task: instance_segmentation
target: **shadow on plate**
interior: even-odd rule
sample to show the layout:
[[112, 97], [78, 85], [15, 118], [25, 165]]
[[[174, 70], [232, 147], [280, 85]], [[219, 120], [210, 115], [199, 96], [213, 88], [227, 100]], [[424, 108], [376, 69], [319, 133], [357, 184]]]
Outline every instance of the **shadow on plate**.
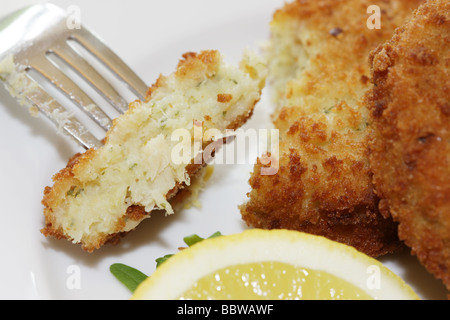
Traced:
[[426, 271], [426, 269], [421, 265], [416, 257], [410, 253], [410, 250], [406, 249], [403, 252], [379, 258], [378, 260], [389, 268], [392, 263], [402, 270], [402, 274], [398, 274], [404, 281], [412, 287], [414, 291], [418, 292], [422, 300], [447, 300], [447, 295], [448, 293], [443, 283], [432, 275]]

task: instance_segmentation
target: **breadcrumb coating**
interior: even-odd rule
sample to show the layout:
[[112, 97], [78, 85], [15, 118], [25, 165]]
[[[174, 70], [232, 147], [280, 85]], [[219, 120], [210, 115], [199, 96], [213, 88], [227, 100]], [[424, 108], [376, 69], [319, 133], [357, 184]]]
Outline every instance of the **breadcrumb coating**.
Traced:
[[[368, 60], [369, 52], [391, 37], [395, 29], [405, 21], [419, 4], [419, 0], [391, 0], [387, 1], [357, 0], [298, 0], [286, 5], [275, 13], [271, 24], [272, 36], [268, 52], [269, 60], [269, 81], [274, 90], [274, 99], [278, 107], [273, 116], [273, 123], [280, 131], [280, 148], [279, 170], [276, 175], [260, 176], [262, 165], [260, 159], [256, 165], [249, 181], [252, 190], [248, 193], [248, 201], [241, 206], [242, 217], [248, 225], [268, 229], [278, 228], [293, 229], [323, 236], [350, 245], [367, 254], [375, 257], [396, 251], [403, 247], [397, 236], [397, 225], [388, 214], [384, 215], [378, 210], [378, 199], [373, 189], [367, 151], [369, 138], [368, 129], [368, 112], [363, 97], [371, 86]], [[381, 13], [382, 29], [368, 29], [367, 22], [369, 16], [367, 10], [370, 5], [378, 5]]]
[[373, 137], [370, 147], [370, 162], [377, 195], [381, 198], [380, 209], [392, 215], [399, 224], [399, 235], [428, 270], [442, 281], [450, 291], [450, 2], [446, 0], [430, 0], [415, 12], [414, 17], [397, 31], [391, 40], [376, 49], [370, 57], [373, 74], [374, 87], [368, 96], [373, 131]]

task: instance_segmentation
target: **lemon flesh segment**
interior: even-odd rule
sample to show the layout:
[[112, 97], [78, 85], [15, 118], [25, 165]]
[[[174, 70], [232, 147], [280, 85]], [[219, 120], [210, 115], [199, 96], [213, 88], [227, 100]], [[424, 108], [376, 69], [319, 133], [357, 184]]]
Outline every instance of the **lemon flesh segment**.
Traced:
[[359, 288], [341, 279], [326, 272], [322, 272], [294, 266], [286, 263], [269, 261], [265, 262], [231, 266], [212, 273], [195, 282], [192, 287], [178, 299], [205, 300], [227, 300], [231, 299], [244, 300], [274, 300], [278, 299], [287, 300], [299, 299], [314, 300], [372, 300], [371, 296]]
[[[331, 281], [317, 284], [313, 281], [302, 287], [302, 295], [304, 299], [317, 299], [313, 296], [323, 297], [326, 291], [335, 290], [333, 297], [340, 296], [343, 289], [350, 297], [352, 290], [348, 290], [349, 286], [355, 286], [358, 290], [353, 292], [362, 299], [367, 298], [364, 293], [373, 299], [388, 300], [419, 300], [418, 296], [405, 282], [377, 260], [366, 255], [349, 246], [321, 237], [296, 231], [251, 229], [236, 234], [207, 239], [177, 253], [165, 262], [137, 288], [132, 297], [133, 300], [155, 300], [187, 298], [184, 294], [193, 293], [189, 298], [204, 299], [212, 298], [217, 292], [217, 288], [212, 292], [204, 293], [208, 288], [208, 284], [203, 285], [203, 280], [208, 283], [212, 276], [215, 282], [216, 273], [228, 283], [220, 291], [233, 299], [253, 299], [232, 284], [234, 280], [228, 281], [224, 275], [229, 269], [227, 277], [232, 277], [233, 268], [237, 268], [239, 278], [246, 274], [253, 277], [275, 275], [267, 284], [278, 287], [277, 291], [273, 291], [274, 295], [285, 295], [284, 299], [290, 299], [286, 296], [293, 291], [291, 283], [286, 289], [286, 277], [281, 283], [276, 274], [278, 269], [285, 269], [291, 281], [299, 281], [299, 274], [306, 271], [313, 275], [311, 279], [324, 277]], [[195, 286], [200, 287], [203, 298], [195, 297]], [[282, 299], [276, 296], [272, 299]], [[251, 286], [252, 280], [247, 282]], [[320, 289], [315, 288], [318, 284]]]

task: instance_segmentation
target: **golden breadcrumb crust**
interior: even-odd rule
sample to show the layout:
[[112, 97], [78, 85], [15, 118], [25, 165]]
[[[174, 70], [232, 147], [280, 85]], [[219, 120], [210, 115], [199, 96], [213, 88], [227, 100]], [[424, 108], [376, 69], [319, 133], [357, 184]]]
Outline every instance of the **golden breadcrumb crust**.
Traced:
[[[55, 223], [55, 218], [54, 209], [60, 205], [62, 200], [73, 185], [77, 185], [77, 180], [75, 172], [88, 165], [98, 152], [96, 149], [89, 149], [85, 153], [76, 155], [69, 160], [67, 166], [53, 177], [54, 186], [45, 188], [44, 195], [42, 202], [44, 206], [45, 226], [41, 231], [45, 236], [49, 236], [59, 239], [63, 239], [72, 240], [62, 228]], [[216, 51], [211, 50], [198, 53], [188, 53], [184, 54], [178, 65], [175, 73], [177, 78], [181, 79], [185, 78], [189, 81], [195, 81], [197, 77], [201, 78], [201, 75], [210, 74], [216, 70], [220, 61], [220, 54]], [[149, 216], [152, 212], [146, 212], [144, 207], [137, 205], [130, 205], [127, 210], [126, 214], [118, 221], [113, 229], [119, 231], [108, 234], [96, 235], [86, 243], [82, 241], [81, 245], [84, 251], [92, 252], [107, 243], [116, 244], [121, 240], [119, 239], [128, 232], [122, 232], [127, 220], [140, 221], [144, 216]], [[227, 129], [236, 129], [242, 126], [252, 115], [254, 107], [259, 100], [255, 100], [253, 104], [247, 108], [246, 112], [237, 116], [227, 125]], [[194, 179], [205, 165], [205, 158], [202, 164], [193, 163], [186, 166], [186, 173], [189, 177]], [[164, 88], [167, 77], [161, 75], [152, 87], [149, 88], [146, 100], [150, 101], [152, 94], [159, 88]], [[174, 188], [165, 195], [168, 201], [175, 200], [178, 191], [186, 187], [185, 183], [177, 183]], [[109, 133], [113, 131], [119, 120], [114, 118], [113, 126], [104, 139], [105, 145], [109, 138]], [[128, 112], [132, 111], [134, 107], [134, 103], [130, 103]], [[218, 102], [222, 102], [223, 97], [218, 97]], [[205, 115], [205, 119], [210, 118], [209, 115]]]
[[399, 235], [428, 270], [444, 282], [450, 291], [450, 2], [446, 0], [430, 0], [415, 12], [413, 19], [397, 30], [393, 38], [375, 50], [370, 59], [373, 70], [374, 87], [367, 99], [372, 115], [374, 134], [371, 146], [370, 160], [376, 192], [381, 199], [379, 208], [390, 213], [399, 224]]
[[[274, 116], [273, 123], [280, 131], [280, 151], [279, 170], [276, 175], [261, 176], [261, 161], [257, 162], [249, 182], [251, 190], [248, 194], [249, 199], [241, 208], [242, 217], [248, 225], [267, 229], [280, 228], [293, 229], [320, 235], [350, 245], [371, 256], [378, 256], [398, 250], [403, 247], [397, 236], [397, 226], [389, 215], [382, 215], [378, 210], [378, 199], [373, 191], [367, 153], [368, 137], [367, 123], [368, 111], [363, 101], [364, 95], [371, 85], [368, 58], [370, 51], [391, 37], [395, 28], [401, 25], [421, 1], [405, 0], [376, 1], [368, 0], [299, 0], [286, 5], [275, 13], [272, 23], [272, 50], [276, 51], [274, 58], [284, 61], [278, 57], [297, 46], [299, 54], [293, 61], [297, 73], [288, 79], [281, 95], [278, 99], [279, 107]], [[377, 5], [381, 8], [382, 28], [378, 30], [367, 28], [367, 8], [371, 5]], [[288, 32], [293, 35], [289, 50], [277, 48], [277, 38]]]

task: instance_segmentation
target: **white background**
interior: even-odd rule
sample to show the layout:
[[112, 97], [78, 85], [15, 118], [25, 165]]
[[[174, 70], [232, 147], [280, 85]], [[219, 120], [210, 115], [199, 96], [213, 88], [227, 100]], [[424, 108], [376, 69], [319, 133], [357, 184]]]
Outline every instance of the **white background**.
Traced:
[[[169, 217], [155, 214], [115, 247], [108, 246], [92, 254], [84, 253], [80, 248], [65, 241], [47, 239], [39, 233], [44, 223], [41, 201], [44, 187], [51, 184], [51, 176], [65, 166], [69, 157], [82, 150], [70, 140], [55, 133], [55, 129], [44, 119], [31, 118], [26, 108], [20, 106], [0, 87], [0, 199], [2, 219], [0, 238], [0, 299], [128, 299], [131, 293], [110, 274], [109, 265], [118, 262], [128, 264], [148, 274], [153, 272], [156, 258], [175, 251], [183, 244], [182, 237], [194, 233], [207, 236], [217, 231], [227, 234], [238, 232], [246, 228], [236, 207], [242, 203], [249, 188], [247, 182], [252, 165], [235, 165], [217, 166], [207, 189], [201, 195], [202, 209], [193, 208]], [[160, 73], [167, 74], [173, 71], [183, 52], [217, 48], [232, 62], [238, 61], [245, 47], [255, 47], [268, 36], [268, 24], [275, 9], [284, 4], [283, 0], [125, 0], [56, 0], [52, 2], [64, 8], [74, 5], [79, 6], [83, 25], [93, 30], [151, 86]], [[425, 299], [446, 298], [443, 285], [430, 276], [408, 252], [380, 259], [390, 268], [399, 275]], [[270, 106], [265, 95], [247, 127], [267, 127], [269, 123]], [[44, 2], [28, 0], [0, 0], [0, 16], [31, 3]], [[73, 270], [80, 271], [79, 287], [71, 288], [67, 283]]]

